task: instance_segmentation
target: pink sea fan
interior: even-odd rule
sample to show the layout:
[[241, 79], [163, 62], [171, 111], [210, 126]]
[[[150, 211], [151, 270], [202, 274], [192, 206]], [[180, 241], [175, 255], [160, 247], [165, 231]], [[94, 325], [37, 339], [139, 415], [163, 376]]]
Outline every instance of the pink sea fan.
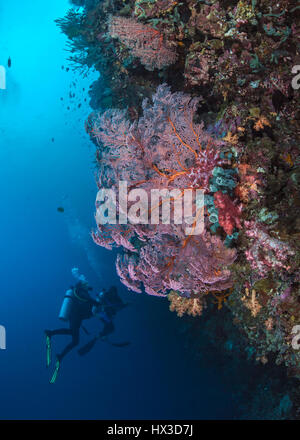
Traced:
[[123, 147], [126, 143], [126, 135], [127, 135], [130, 123], [125, 116], [127, 112], [123, 110], [109, 109], [101, 115], [94, 113], [92, 113], [89, 118], [90, 124], [89, 132], [92, 138], [96, 138], [97, 142], [108, 147], [117, 149]]
[[[110, 188], [117, 189], [120, 181], [127, 181], [129, 189], [143, 189], [148, 195], [152, 189], [177, 189], [179, 193], [178, 199], [182, 198], [184, 188], [201, 188], [206, 191], [214, 166], [221, 165], [220, 152], [224, 145], [224, 141], [217, 140], [205, 130], [202, 123], [194, 123], [194, 117], [199, 100], [182, 93], [172, 93], [166, 84], [158, 87], [151, 101], [143, 101], [143, 116], [133, 123], [128, 123], [124, 112], [108, 110], [101, 115], [94, 115], [89, 124], [92, 130], [91, 136], [96, 136], [98, 145], [99, 187], [108, 182]], [[234, 250], [226, 248], [221, 239], [206, 232], [201, 235], [186, 235], [186, 220], [179, 224], [163, 224], [160, 209], [159, 224], [98, 225], [98, 231], [92, 235], [96, 243], [107, 248], [121, 247], [125, 253], [117, 258], [117, 271], [121, 280], [129, 289], [139, 292], [144, 288], [147, 293], [153, 295], [167, 295], [171, 289], [185, 296], [213, 291], [225, 290], [232, 286], [229, 267], [237, 256]], [[193, 200], [192, 212], [194, 216], [199, 209]], [[169, 197], [170, 209], [174, 210], [174, 200]], [[132, 206], [129, 202], [128, 209]]]
[[136, 252], [136, 250], [130, 241], [130, 239], [133, 235], [133, 231], [129, 229], [126, 230], [122, 225], [98, 225], [98, 230], [92, 232], [92, 237], [95, 243], [100, 246], [104, 247], [109, 250], [112, 250], [113, 247], [122, 247], [132, 252]]
[[120, 279], [120, 280], [128, 289], [137, 293], [141, 293], [142, 291], [139, 286], [140, 286], [140, 282], [137, 280], [135, 280], [128, 274], [133, 273], [132, 269], [134, 266], [128, 255], [124, 255], [123, 257], [119, 254], [118, 254], [116, 262], [116, 267], [117, 273]]
[[144, 65], [146, 69], [151, 71], [155, 68], [161, 69], [174, 63], [177, 59], [177, 55], [174, 49], [169, 42], [165, 40], [161, 32], [147, 25], [145, 25], [132, 18], [118, 17], [116, 16], [111, 18], [109, 25], [109, 32], [112, 38], [117, 38], [131, 50], [132, 55], [140, 59], [141, 63]]
[[207, 231], [204, 235], [195, 237], [188, 241], [184, 247], [180, 241], [167, 236], [157, 237], [141, 249], [139, 256], [132, 260], [126, 254], [123, 258], [119, 255], [117, 263], [118, 272], [124, 284], [133, 286], [135, 291], [140, 290], [144, 287], [146, 292], [160, 296], [165, 295], [172, 289], [185, 295], [205, 293], [209, 291], [224, 290], [232, 286], [228, 268], [234, 261], [236, 257], [236, 250], [226, 248], [219, 237], [211, 236]]
[[152, 103], [148, 100], [143, 101], [143, 116], [131, 125], [126, 118], [125, 112], [120, 110], [108, 110], [101, 114], [94, 114], [90, 117], [91, 137], [96, 137], [98, 143], [101, 147], [101, 166], [105, 168], [106, 177], [109, 168], [113, 181], [124, 180], [132, 182], [133, 186], [142, 182], [142, 187], [162, 187], [177, 188], [192, 187], [206, 189], [214, 167], [224, 162], [219, 159], [219, 150], [224, 146], [224, 141], [217, 140], [204, 130], [203, 124], [197, 124], [193, 122], [199, 100], [182, 93], [171, 93], [170, 88], [165, 85], [160, 85], [153, 96]]

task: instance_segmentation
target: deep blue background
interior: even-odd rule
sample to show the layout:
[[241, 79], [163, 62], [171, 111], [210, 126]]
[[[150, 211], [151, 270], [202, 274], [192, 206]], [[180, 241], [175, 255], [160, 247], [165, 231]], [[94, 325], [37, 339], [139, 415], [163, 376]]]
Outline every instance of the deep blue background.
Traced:
[[[8, 57], [12, 58], [12, 67], [7, 72], [7, 91], [0, 90], [0, 178], [1, 212], [0, 221], [1, 241], [0, 264], [1, 279], [0, 298], [0, 324], [5, 325], [7, 332], [7, 350], [0, 351], [0, 419], [168, 418], [232, 418], [235, 412], [229, 387], [220, 382], [219, 375], [200, 365], [186, 349], [177, 333], [178, 317], [168, 312], [168, 301], [129, 293], [116, 279], [113, 254], [94, 245], [88, 233], [94, 225], [94, 203], [96, 192], [93, 161], [93, 147], [84, 131], [84, 122], [90, 110], [84, 102], [89, 85], [95, 77], [93, 73], [85, 80], [77, 74], [65, 70], [68, 53], [64, 50], [66, 41], [53, 20], [63, 16], [70, 5], [64, 0], [15, 0], [11, 2], [0, 0], [0, 64], [6, 66]], [[100, 343], [87, 357], [79, 358], [75, 350], [64, 362], [57, 382], [53, 387], [48, 383], [50, 372], [45, 367], [45, 351], [43, 329], [60, 326], [57, 316], [64, 292], [72, 282], [71, 269], [77, 265], [96, 289], [114, 282], [120, 287], [122, 295], [133, 304], [118, 316], [114, 341], [131, 340], [130, 348], [119, 349]], [[68, 339], [55, 340], [59, 349]], [[56, 212], [59, 205], [65, 207], [65, 214]], [[75, 98], [69, 98], [69, 91], [76, 94]], [[85, 327], [94, 328], [95, 324], [87, 323]]]

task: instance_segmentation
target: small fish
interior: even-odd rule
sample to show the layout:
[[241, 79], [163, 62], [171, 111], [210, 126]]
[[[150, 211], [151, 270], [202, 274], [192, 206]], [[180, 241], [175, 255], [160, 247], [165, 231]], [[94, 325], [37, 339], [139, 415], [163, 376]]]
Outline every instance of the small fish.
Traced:
[[70, 72], [68, 71], [70, 70], [68, 66], [66, 69], [66, 72]]
[[55, 139], [53, 138], [51, 140], [53, 143]]
[[57, 210], [58, 212], [63, 213], [64, 213], [64, 208], [62, 207], [58, 207]]
[[8, 59], [7, 66], [8, 64], [8, 68], [10, 68], [12, 64], [11, 57], [9, 57]]

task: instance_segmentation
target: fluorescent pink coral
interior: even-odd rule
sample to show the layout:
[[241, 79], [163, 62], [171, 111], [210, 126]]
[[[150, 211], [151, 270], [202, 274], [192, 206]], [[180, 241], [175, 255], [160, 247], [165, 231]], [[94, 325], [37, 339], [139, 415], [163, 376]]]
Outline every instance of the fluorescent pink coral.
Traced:
[[141, 63], [150, 71], [156, 68], [160, 69], [174, 63], [177, 59], [177, 55], [175, 51], [168, 41], [165, 41], [163, 35], [157, 30], [147, 25], [139, 23], [135, 18], [112, 17], [109, 24], [109, 33], [113, 38], [117, 38], [131, 50], [132, 55], [140, 59]]
[[220, 190], [214, 194], [215, 199], [214, 202], [216, 208], [218, 208], [219, 218], [219, 223], [220, 225], [228, 235], [232, 235], [233, 231], [235, 227], [241, 228], [241, 224], [240, 220], [242, 208], [242, 205], [238, 206], [235, 205], [228, 195], [229, 194], [223, 194]]

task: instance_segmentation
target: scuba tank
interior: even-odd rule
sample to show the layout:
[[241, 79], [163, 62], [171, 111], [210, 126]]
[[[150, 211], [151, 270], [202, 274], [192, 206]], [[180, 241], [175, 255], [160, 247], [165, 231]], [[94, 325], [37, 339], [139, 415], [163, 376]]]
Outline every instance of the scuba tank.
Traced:
[[75, 300], [74, 294], [74, 290], [72, 289], [68, 289], [64, 297], [63, 303], [62, 303], [59, 315], [59, 319], [64, 321], [68, 321], [71, 315], [74, 308], [74, 298]]
[[90, 301], [91, 299], [88, 292], [92, 288], [87, 286], [87, 284], [83, 284], [82, 282], [78, 282], [75, 287], [73, 287], [66, 292], [60, 311], [59, 316], [59, 320], [68, 321], [72, 317], [78, 316], [76, 317], [83, 319], [87, 319], [92, 316], [92, 306]]

